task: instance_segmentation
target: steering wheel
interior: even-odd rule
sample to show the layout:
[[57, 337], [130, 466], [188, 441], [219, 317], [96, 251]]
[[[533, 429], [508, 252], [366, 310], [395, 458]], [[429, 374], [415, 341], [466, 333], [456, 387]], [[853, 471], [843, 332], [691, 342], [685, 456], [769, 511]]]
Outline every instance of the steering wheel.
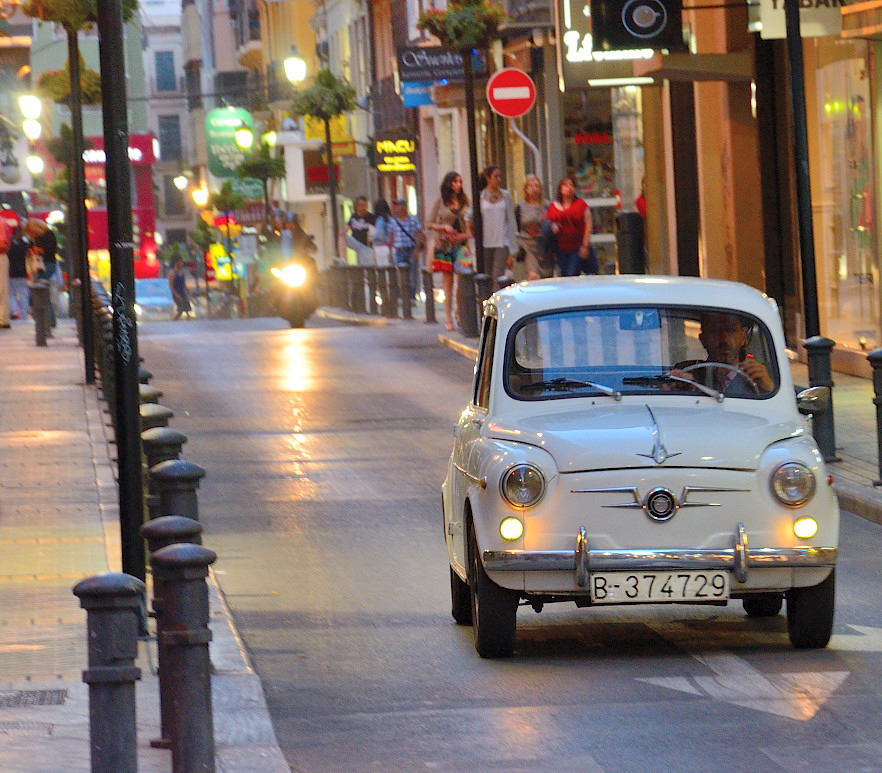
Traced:
[[695, 363], [680, 370], [685, 373], [702, 368], [721, 368], [733, 372], [737, 375], [742, 375], [749, 385], [756, 394], [760, 394], [760, 389], [758, 385], [747, 373], [737, 366], [726, 363], [713, 361]]

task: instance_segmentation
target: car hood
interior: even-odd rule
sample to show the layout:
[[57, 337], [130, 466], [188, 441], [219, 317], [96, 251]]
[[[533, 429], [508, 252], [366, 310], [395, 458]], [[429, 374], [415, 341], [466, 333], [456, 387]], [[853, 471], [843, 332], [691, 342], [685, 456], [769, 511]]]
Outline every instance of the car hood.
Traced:
[[560, 473], [590, 470], [655, 466], [755, 469], [764, 450], [775, 441], [805, 435], [805, 429], [798, 420], [770, 421], [755, 414], [718, 406], [678, 408], [641, 404], [617, 404], [608, 406], [597, 406], [584, 410], [553, 412], [518, 419], [502, 417], [487, 424], [486, 433], [489, 438], [527, 443], [547, 450], [554, 458]]

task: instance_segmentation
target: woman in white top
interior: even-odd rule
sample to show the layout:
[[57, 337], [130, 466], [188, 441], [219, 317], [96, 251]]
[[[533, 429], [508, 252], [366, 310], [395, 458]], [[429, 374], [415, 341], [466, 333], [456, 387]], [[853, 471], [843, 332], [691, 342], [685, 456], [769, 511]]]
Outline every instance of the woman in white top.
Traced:
[[517, 250], [517, 228], [512, 197], [507, 190], [501, 188], [502, 176], [500, 168], [495, 165], [490, 165], [483, 170], [480, 177], [484, 185], [480, 195], [480, 202], [482, 222], [482, 241], [484, 252], [485, 269], [491, 278], [491, 286], [493, 290], [498, 289], [498, 281], [513, 264], [513, 257]]

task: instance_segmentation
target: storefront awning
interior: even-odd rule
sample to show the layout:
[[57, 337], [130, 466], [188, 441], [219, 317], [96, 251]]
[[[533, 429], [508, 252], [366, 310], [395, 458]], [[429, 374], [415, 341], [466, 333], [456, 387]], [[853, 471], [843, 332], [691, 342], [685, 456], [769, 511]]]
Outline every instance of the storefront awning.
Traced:
[[720, 54], [702, 54], [680, 53], [658, 54], [649, 59], [633, 60], [634, 76], [639, 77], [652, 77], [657, 81], [667, 80], [672, 81], [750, 81], [753, 77], [753, 59], [750, 51]]

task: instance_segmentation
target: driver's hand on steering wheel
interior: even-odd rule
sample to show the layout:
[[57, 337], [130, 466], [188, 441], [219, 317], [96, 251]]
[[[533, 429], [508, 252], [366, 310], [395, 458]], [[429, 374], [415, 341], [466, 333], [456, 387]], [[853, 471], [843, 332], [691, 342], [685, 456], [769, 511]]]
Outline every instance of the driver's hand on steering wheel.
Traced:
[[774, 383], [768, 372], [767, 368], [763, 364], [752, 357], [747, 357], [736, 366], [740, 369], [756, 383], [758, 388], [764, 392], [771, 392], [774, 388]]

